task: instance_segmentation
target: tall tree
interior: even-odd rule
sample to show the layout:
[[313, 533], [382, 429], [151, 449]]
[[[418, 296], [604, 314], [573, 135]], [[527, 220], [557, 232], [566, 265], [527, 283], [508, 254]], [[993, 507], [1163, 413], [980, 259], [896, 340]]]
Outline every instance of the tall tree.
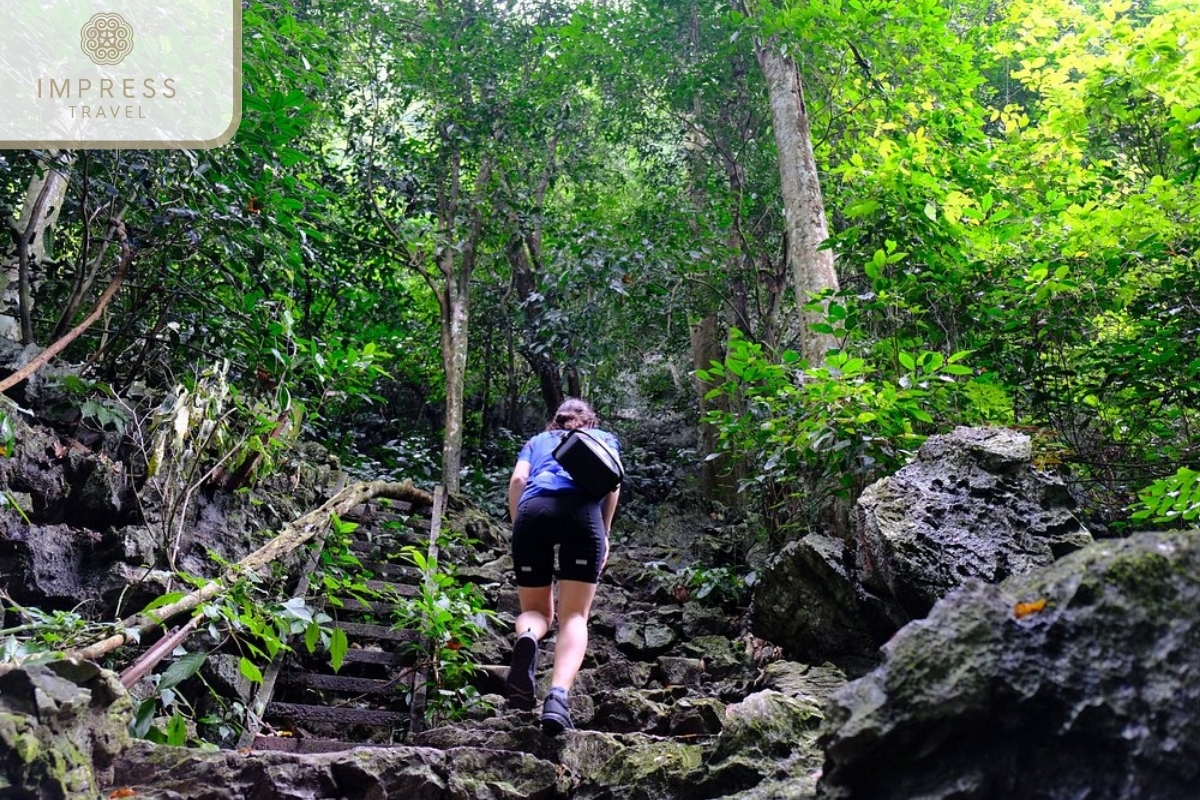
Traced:
[[[459, 491], [464, 427], [465, 380], [469, 347], [471, 285], [480, 256], [493, 185], [494, 147], [503, 130], [502, 121], [493, 119], [496, 86], [485, 79], [497, 49], [486, 42], [497, 21], [492, 5], [466, 1], [395, 7], [400, 19], [377, 18], [375, 36], [386, 37], [399, 28], [416, 28], [416, 33], [383, 40], [382, 59], [367, 57], [373, 79], [365, 88], [370, 94], [364, 143], [371, 204], [393, 239], [392, 246], [404, 254], [402, 264], [419, 273], [435, 296], [441, 313], [440, 352], [445, 381], [445, 399], [441, 482], [451, 493]], [[413, 181], [421, 183], [425, 195], [423, 208], [412, 204], [405, 195]], [[418, 177], [403, 178], [411, 170]]]
[[829, 228], [813, 146], [809, 114], [805, 103], [803, 82], [795, 60], [784, 48], [785, 42], [777, 35], [755, 38], [756, 55], [765, 80], [770, 104], [780, 173], [780, 192], [783, 205], [787, 259], [798, 301], [805, 304], [800, 342], [800, 354], [811, 364], [820, 364], [829, 350], [837, 345], [832, 334], [816, 332], [813, 327], [825, 322], [824, 304], [813, 309], [806, 302], [811, 295], [838, 292], [839, 286], [832, 249], [824, 246], [829, 236]]

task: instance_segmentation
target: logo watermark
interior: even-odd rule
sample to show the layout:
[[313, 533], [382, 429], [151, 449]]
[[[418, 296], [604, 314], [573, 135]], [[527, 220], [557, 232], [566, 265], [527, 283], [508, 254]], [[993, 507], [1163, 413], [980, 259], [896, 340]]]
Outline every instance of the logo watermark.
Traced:
[[126, 148], [213, 147], [226, 143], [235, 134], [241, 116], [241, 0], [4, 0], [7, 32], [0, 40], [0, 142], [0, 148], [52, 147], [61, 148]]
[[119, 65], [133, 49], [134, 32], [132, 27], [119, 13], [96, 13], [81, 29], [81, 48], [96, 65]]

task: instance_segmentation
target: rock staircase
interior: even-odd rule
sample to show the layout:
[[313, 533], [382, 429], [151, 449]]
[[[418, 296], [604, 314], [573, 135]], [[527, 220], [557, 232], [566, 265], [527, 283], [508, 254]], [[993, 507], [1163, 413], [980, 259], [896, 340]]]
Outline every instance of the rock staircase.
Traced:
[[[507, 530], [482, 514], [396, 506], [362, 509], [352, 547], [363, 562], [363, 579], [378, 590], [400, 594], [420, 591], [424, 579], [396, 557], [404, 545], [437, 551], [439, 523], [457, 535], [442, 540], [441, 555], [460, 581], [480, 587], [495, 616], [484, 636], [471, 644], [471, 654], [481, 666], [472, 678], [478, 701], [448, 717], [444, 706], [422, 705], [421, 690], [434, 682], [422, 670], [415, 633], [390, 629], [386, 602], [345, 602], [336, 610], [352, 644], [338, 673], [299, 646], [265, 676], [245, 745], [237, 754], [150, 748], [130, 751], [115, 773], [143, 799], [202, 797], [211, 800], [269, 797], [482, 800], [682, 800], [810, 800], [823, 759], [816, 742], [824, 699], [846, 679], [836, 668], [783, 662], [771, 647], [743, 633], [742, 611], [691, 598], [686, 586], [671, 583], [698, 559], [690, 538], [672, 544], [662, 530], [648, 529], [638, 538], [617, 536], [593, 611], [589, 651], [572, 694], [572, 715], [578, 730], [551, 738], [541, 732], [537, 712], [509, 709], [502, 690], [518, 607], [506, 550]], [[545, 692], [553, 662], [554, 635], [541, 642], [538, 687]]]
[[272, 664], [255, 699], [239, 746], [256, 750], [302, 753], [332, 752], [363, 746], [395, 744], [397, 737], [422, 726], [424, 673], [418, 654], [420, 632], [395, 628], [389, 621], [398, 599], [419, 595], [424, 575], [402, 559], [403, 548], [412, 546], [428, 553], [436, 547], [438, 516], [432, 507], [400, 502], [373, 503], [356, 510], [343, 521], [357, 525], [345, 548], [358, 564], [358, 574], [350, 581], [359, 591], [327, 600], [322, 592], [313, 592], [309, 579], [324, 551], [325, 539], [315, 548], [296, 591], [312, 607], [322, 609], [333, 619], [329, 625], [345, 632], [348, 645], [338, 671], [332, 670], [328, 653], [309, 654], [302, 643], [295, 643]]

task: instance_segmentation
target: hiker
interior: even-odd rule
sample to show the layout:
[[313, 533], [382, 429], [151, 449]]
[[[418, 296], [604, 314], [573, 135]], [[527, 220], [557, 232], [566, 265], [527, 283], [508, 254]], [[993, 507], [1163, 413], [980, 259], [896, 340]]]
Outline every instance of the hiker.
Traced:
[[[521, 612], [515, 623], [516, 640], [507, 681], [510, 706], [528, 711], [535, 706], [535, 677], [539, 641], [546, 636], [555, 617], [554, 577], [558, 577], [558, 628], [550, 690], [543, 701], [541, 720], [543, 731], [552, 736], [573, 728], [569, 712], [569, 694], [585, 655], [588, 642], [588, 618], [600, 575], [608, 556], [608, 536], [619, 497], [619, 488], [596, 500], [583, 493], [552, 455], [555, 448], [569, 429], [585, 429], [618, 450], [617, 437], [596, 427], [598, 418], [589, 403], [572, 397], [560, 405], [546, 430], [530, 439], [521, 450], [509, 483], [508, 500], [513, 525], [512, 552]], [[558, 572], [554, 571], [556, 545], [558, 550]]]

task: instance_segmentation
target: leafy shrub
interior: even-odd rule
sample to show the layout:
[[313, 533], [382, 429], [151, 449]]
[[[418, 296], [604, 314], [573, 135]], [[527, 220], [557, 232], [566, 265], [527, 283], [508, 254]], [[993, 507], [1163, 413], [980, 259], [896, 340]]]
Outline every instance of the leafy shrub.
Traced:
[[1133, 505], [1132, 521], [1177, 525], [1194, 523], [1200, 516], [1200, 472], [1182, 466], [1174, 475], [1155, 481], [1140, 493], [1138, 502]]
[[674, 570], [659, 562], [652, 562], [646, 566], [651, 570], [651, 576], [659, 591], [681, 602], [694, 601], [724, 609], [733, 610], [744, 608], [749, 602], [749, 589], [757, 579], [754, 571], [744, 575], [728, 567], [708, 567], [693, 565]]
[[794, 351], [783, 351], [778, 362], [768, 358], [761, 347], [734, 329], [725, 360], [699, 373], [702, 379], [717, 385], [709, 395], [729, 394], [733, 411], [714, 410], [706, 417], [718, 430], [722, 453], [747, 465], [740, 490], [758, 486], [777, 502], [804, 499], [798, 520], [770, 514], [776, 536], [781, 525], [795, 526], [810, 523], [836, 499], [852, 500], [869, 481], [902, 467], [928, 435], [969, 415], [970, 400], [956, 380], [972, 371], [961, 362], [968, 353], [959, 352], [947, 357], [938, 352], [898, 350], [888, 370], [850, 353], [832, 353], [823, 365], [810, 367]]
[[415, 645], [428, 676], [426, 684], [426, 715], [456, 718], [479, 701], [478, 691], [468, 682], [476, 668], [472, 648], [484, 633], [493, 612], [486, 608], [486, 600], [479, 588], [472, 584], [460, 585], [448, 569], [415, 546], [406, 546], [402, 552], [424, 575], [421, 593], [417, 597], [405, 598], [397, 604], [394, 614], [394, 628], [419, 631], [420, 636]]

